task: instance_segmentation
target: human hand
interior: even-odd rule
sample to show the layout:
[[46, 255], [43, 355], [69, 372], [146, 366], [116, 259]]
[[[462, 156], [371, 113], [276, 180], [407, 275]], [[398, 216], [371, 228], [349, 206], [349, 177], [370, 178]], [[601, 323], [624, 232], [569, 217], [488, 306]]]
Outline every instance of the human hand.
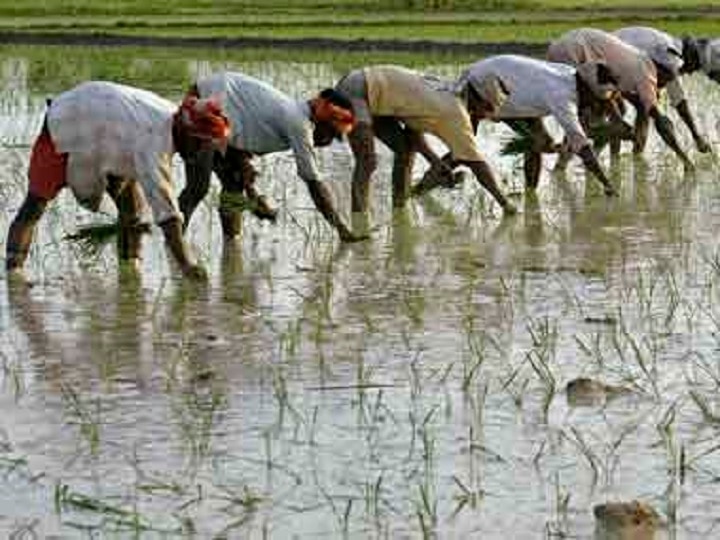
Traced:
[[182, 269], [183, 275], [190, 280], [198, 282], [202, 282], [207, 281], [208, 277], [207, 270], [206, 272], [205, 268], [198, 264], [186, 264]]

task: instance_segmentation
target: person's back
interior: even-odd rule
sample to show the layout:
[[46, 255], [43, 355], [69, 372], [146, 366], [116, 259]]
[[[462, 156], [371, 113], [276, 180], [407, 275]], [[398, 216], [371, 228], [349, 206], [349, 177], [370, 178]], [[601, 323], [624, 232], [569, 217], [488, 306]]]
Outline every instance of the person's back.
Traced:
[[290, 137], [301, 135], [312, 130], [309, 109], [306, 102], [294, 99], [266, 82], [238, 72], [219, 72], [197, 80], [196, 86], [201, 97], [220, 96], [224, 102], [224, 108], [231, 119], [232, 131], [229, 141], [230, 146], [260, 155], [290, 149]]
[[484, 59], [473, 64], [461, 75], [457, 84], [462, 85], [464, 79], [496, 76], [503, 82], [509, 93], [498, 114], [498, 118], [526, 118], [542, 116], [551, 114], [557, 105], [564, 105], [577, 101], [575, 75], [576, 71], [574, 67], [564, 64], [548, 62], [518, 55], [499, 55]]
[[592, 28], [582, 28], [568, 32], [552, 42], [548, 48], [547, 60], [577, 65], [593, 61], [605, 63], [618, 81], [618, 87], [625, 94], [636, 94], [646, 111], [657, 105], [657, 76], [655, 67], [647, 55], [631, 45], [624, 42], [618, 37], [604, 31]]

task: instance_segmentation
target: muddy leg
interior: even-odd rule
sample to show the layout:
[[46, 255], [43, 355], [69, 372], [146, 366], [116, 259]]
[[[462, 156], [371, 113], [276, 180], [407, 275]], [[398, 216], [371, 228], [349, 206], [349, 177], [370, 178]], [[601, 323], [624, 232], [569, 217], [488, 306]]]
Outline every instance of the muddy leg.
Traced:
[[119, 220], [119, 230], [117, 246], [119, 258], [125, 261], [141, 259], [141, 244], [142, 226], [140, 219], [143, 201], [139, 186], [136, 181], [109, 175], [108, 180], [107, 192], [113, 200], [118, 210]]
[[10, 272], [16, 270], [20, 270], [26, 261], [33, 238], [36, 225], [47, 207], [48, 201], [29, 194], [28, 194], [10, 226], [6, 242], [6, 269]]
[[411, 179], [412, 170], [416, 153], [413, 144], [416, 134], [403, 126], [393, 118], [382, 117], [374, 119], [373, 126], [376, 136], [394, 152], [394, 158], [392, 175], [393, 191], [393, 208], [403, 207], [410, 195]]
[[370, 182], [373, 174], [377, 167], [377, 157], [375, 152], [374, 133], [373, 127], [369, 124], [359, 123], [353, 130], [348, 137], [351, 148], [355, 158], [355, 164], [353, 172], [352, 185], [352, 212], [365, 212], [368, 210], [370, 195]]
[[193, 156], [189, 157], [185, 159], [186, 184], [178, 199], [179, 206], [184, 218], [183, 227], [184, 231], [188, 226], [193, 213], [198, 205], [208, 192], [211, 177], [213, 153], [212, 151], [202, 151]]

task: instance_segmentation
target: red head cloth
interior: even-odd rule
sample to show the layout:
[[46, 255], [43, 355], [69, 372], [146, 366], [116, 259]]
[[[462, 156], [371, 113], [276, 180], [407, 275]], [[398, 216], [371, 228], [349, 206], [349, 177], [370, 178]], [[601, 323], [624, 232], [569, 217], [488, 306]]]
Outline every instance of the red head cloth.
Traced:
[[211, 98], [201, 99], [193, 95], [187, 95], [181, 104], [177, 113], [182, 126], [187, 134], [205, 140], [210, 140], [222, 146], [226, 143], [230, 133], [230, 122], [223, 112], [221, 107], [217, 100]]
[[318, 122], [330, 122], [340, 134], [346, 134], [353, 130], [355, 123], [355, 117], [352, 111], [334, 104], [330, 101], [321, 97], [317, 97], [315, 104], [314, 115]]

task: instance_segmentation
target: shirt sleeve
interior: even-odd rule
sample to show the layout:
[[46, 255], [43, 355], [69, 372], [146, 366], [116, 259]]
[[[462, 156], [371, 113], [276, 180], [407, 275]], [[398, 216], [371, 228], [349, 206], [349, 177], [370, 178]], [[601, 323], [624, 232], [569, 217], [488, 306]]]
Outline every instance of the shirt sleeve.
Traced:
[[667, 84], [666, 89], [672, 106], [677, 107], [680, 103], [686, 99], [685, 93], [679, 78], [678, 76], [671, 81]]
[[182, 216], [177, 205], [172, 184], [172, 170], [171, 155], [167, 153], [147, 152], [139, 152], [135, 156], [137, 179], [141, 186], [148, 203], [151, 208], [155, 223], [161, 224], [173, 218], [182, 220]]
[[296, 162], [298, 175], [305, 181], [318, 181], [322, 180], [318, 165], [313, 143], [313, 138], [310, 126], [306, 124], [296, 130], [289, 136], [289, 145], [294, 153]]
[[657, 76], [653, 65], [649, 58], [643, 58], [643, 64], [639, 67], [636, 77], [636, 89], [638, 97], [646, 112], [648, 112], [658, 105], [658, 95]]
[[572, 152], [577, 153], [583, 147], [590, 143], [579, 119], [577, 112], [567, 101], [563, 103], [553, 106], [552, 111], [553, 115], [564, 131], [568, 139]]

